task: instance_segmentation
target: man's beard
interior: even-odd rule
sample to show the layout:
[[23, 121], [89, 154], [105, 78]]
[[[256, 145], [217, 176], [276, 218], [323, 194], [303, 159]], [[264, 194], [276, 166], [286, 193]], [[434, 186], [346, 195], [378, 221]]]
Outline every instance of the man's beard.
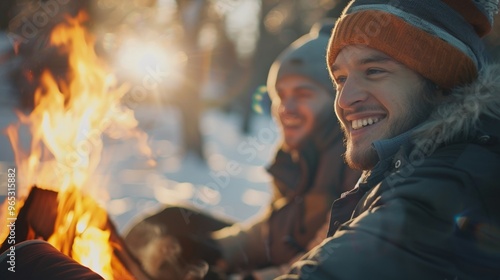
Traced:
[[[400, 117], [388, 125], [387, 132], [382, 135], [379, 139], [375, 139], [374, 141], [393, 138], [413, 128], [426, 120], [433, 110], [436, 104], [424, 97], [425, 94], [422, 89], [422, 93], [412, 100], [408, 100], [408, 110], [406, 114]], [[346, 146], [346, 152], [343, 157], [350, 168], [358, 170], [371, 170], [378, 162], [380, 160], [378, 154], [372, 144], [367, 147], [362, 147], [363, 151], [354, 151], [355, 147], [354, 148], [349, 136], [343, 123], [341, 126], [344, 134], [344, 142]]]

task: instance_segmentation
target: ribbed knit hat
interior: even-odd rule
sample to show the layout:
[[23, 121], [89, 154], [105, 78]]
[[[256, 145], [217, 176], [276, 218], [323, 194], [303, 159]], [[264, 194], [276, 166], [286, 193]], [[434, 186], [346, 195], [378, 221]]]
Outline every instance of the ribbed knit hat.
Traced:
[[281, 77], [292, 74], [305, 76], [317, 82], [327, 89], [332, 94], [334, 94], [334, 87], [327, 68], [326, 59], [327, 47], [335, 21], [332, 19], [326, 19], [312, 26], [309, 33], [299, 38], [283, 51], [273, 63], [270, 69], [267, 82], [267, 88], [270, 93], [274, 93], [277, 80]]
[[474, 81], [485, 62], [484, 46], [480, 38], [487, 34], [492, 28], [494, 14], [498, 12], [499, 0], [353, 0], [348, 5], [337, 22], [331, 38], [327, 57], [329, 66], [333, 64], [337, 56], [343, 47], [356, 44], [365, 45], [383, 52], [429, 79], [442, 88], [448, 89]]

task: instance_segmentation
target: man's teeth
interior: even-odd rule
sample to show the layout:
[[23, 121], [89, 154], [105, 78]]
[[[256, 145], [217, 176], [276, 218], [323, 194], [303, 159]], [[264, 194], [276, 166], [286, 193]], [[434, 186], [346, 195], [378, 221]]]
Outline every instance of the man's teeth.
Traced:
[[366, 126], [371, 125], [378, 122], [381, 119], [377, 118], [366, 118], [364, 119], [360, 119], [352, 121], [352, 127], [354, 130], [359, 129]]
[[287, 126], [295, 126], [300, 124], [301, 122], [302, 121], [298, 118], [284, 118], [286, 119], [282, 119], [282, 123]]

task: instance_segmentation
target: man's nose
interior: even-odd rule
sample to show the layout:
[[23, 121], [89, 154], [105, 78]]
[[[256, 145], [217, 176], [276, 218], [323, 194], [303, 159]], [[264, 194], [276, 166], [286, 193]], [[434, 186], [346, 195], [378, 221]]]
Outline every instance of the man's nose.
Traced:
[[368, 90], [364, 82], [353, 76], [349, 76], [345, 81], [343, 85], [337, 93], [337, 101], [336, 99], [337, 104], [340, 108], [345, 109], [349, 108], [358, 102], [362, 102], [367, 99], [368, 95], [369, 95]]
[[281, 111], [284, 112], [293, 112], [297, 110], [298, 104], [296, 98], [292, 97], [291, 97], [284, 100], [282, 102]]

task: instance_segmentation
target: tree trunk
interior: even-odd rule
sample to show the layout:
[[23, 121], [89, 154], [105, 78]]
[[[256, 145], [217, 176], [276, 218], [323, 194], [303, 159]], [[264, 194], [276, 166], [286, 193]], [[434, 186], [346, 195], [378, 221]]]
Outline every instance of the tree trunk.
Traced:
[[203, 70], [202, 66], [204, 58], [198, 45], [198, 39], [200, 31], [204, 22], [205, 15], [205, 11], [207, 7], [207, 1], [201, 0], [180, 0], [178, 3], [178, 14], [184, 30], [184, 49], [189, 57], [185, 69], [183, 83], [180, 89], [178, 106], [181, 113], [183, 123], [182, 128], [183, 139], [186, 151], [191, 151], [204, 160], [204, 153], [202, 136], [200, 130], [200, 117], [203, 109], [200, 98], [200, 93], [202, 88]]

